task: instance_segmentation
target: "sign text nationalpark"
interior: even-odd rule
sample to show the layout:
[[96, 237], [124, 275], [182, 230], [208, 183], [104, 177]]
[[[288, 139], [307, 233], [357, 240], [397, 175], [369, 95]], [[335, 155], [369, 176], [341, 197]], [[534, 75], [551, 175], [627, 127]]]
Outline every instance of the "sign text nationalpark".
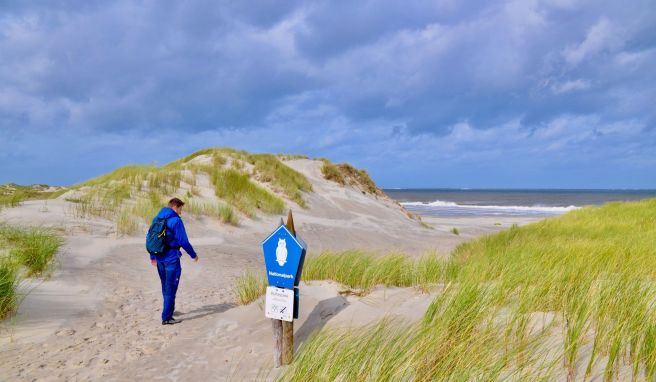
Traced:
[[299, 236], [294, 236], [286, 226], [280, 225], [262, 243], [268, 282], [269, 286], [275, 286], [281, 288], [291, 289], [298, 285], [306, 252], [306, 245]]

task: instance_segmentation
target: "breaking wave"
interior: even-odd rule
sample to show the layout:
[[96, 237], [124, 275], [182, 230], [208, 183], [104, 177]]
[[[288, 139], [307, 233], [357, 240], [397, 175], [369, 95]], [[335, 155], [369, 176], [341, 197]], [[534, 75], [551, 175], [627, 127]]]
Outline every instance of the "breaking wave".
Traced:
[[567, 206], [518, 206], [510, 205], [506, 206], [500, 205], [472, 205], [458, 204], [454, 202], [437, 200], [432, 202], [402, 202], [401, 204], [407, 209], [411, 211], [426, 215], [443, 216], [500, 216], [504, 215], [519, 216], [549, 216], [562, 214], [581, 207], [571, 205]]

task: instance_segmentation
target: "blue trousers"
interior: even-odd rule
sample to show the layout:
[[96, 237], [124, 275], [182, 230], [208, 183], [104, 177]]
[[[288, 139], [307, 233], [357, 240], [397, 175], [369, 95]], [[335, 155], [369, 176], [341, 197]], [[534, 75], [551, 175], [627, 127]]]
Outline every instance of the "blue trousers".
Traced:
[[178, 258], [173, 261], [165, 262], [157, 261], [157, 266], [162, 288], [163, 301], [162, 322], [171, 318], [175, 309], [175, 300], [181, 274], [181, 270], [180, 259]]

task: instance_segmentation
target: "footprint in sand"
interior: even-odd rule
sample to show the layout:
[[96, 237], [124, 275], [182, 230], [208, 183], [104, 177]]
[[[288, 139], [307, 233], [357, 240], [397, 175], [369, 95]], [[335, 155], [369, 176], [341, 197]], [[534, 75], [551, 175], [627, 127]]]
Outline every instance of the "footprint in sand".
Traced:
[[65, 328], [60, 330], [55, 333], [58, 336], [70, 336], [75, 334], [77, 332], [74, 330], [69, 328]]

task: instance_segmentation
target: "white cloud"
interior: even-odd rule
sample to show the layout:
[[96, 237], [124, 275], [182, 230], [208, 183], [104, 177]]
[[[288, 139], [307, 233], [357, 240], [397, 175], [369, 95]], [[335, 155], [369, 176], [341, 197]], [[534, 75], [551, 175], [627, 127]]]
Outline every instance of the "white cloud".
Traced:
[[579, 64], [586, 59], [607, 49], [612, 50], [622, 45], [623, 41], [621, 34], [621, 29], [615, 27], [611, 21], [606, 18], [601, 18], [589, 29], [584, 40], [580, 44], [568, 47], [562, 52], [565, 59], [570, 65], [575, 66]]
[[[192, 1], [168, 6], [127, 1], [93, 3], [86, 7], [29, 5], [3, 8], [0, 25], [0, 129], [6, 142], [3, 154], [10, 164], [39, 163], [24, 159], [47, 150], [69, 172], [83, 173], [63, 163], [76, 155], [93, 160], [86, 147], [119, 165], [121, 160], [140, 161], [171, 159], [207, 145], [230, 145], [254, 151], [291, 151], [380, 166], [411, 166], [420, 162], [436, 168], [465, 170], [483, 163], [494, 166], [536, 155], [545, 163], [571, 158], [574, 163], [583, 163], [589, 155], [606, 164], [623, 150], [635, 159], [654, 150], [654, 65], [653, 29], [656, 17], [646, 1], [632, 8], [612, 3], [537, 0], [473, 3], [452, 1], [439, 5], [433, 1], [402, 3], [371, 1], [360, 2], [320, 2], [254, 7], [237, 1], [211, 6]], [[156, 150], [163, 141], [151, 132], [176, 142], [176, 148], [165, 157]], [[32, 174], [36, 182], [45, 173], [26, 169], [19, 173], [10, 166], [0, 174], [10, 181], [12, 174]], [[152, 148], [130, 143], [147, 140]], [[123, 135], [132, 142], [120, 145]]]
[[575, 79], [577, 80], [572, 80], [554, 84], [550, 87], [555, 94], [560, 94], [580, 90], [584, 90], [590, 88], [591, 85], [589, 81], [582, 79]]

